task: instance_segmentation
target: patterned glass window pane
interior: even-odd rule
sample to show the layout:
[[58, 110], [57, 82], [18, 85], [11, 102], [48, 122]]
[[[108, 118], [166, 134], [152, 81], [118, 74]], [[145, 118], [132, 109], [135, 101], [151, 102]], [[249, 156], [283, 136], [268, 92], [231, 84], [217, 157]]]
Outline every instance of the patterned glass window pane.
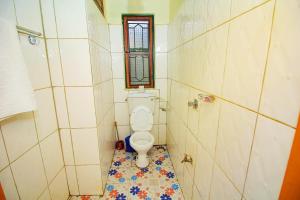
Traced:
[[154, 24], [152, 16], [124, 16], [123, 18], [125, 45], [126, 75], [126, 84], [128, 88], [133, 87], [138, 87], [139, 85], [143, 85], [146, 87], [154, 87], [153, 64], [153, 24]]

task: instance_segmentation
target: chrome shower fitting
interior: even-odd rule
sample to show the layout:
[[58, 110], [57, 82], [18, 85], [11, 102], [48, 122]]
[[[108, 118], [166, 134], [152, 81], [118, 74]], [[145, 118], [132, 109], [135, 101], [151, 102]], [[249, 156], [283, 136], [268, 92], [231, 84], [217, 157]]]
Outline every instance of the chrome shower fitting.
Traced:
[[182, 161], [181, 162], [181, 163], [185, 163], [186, 162], [192, 164], [193, 164], [193, 160], [191, 156], [186, 154], [184, 154], [184, 157]]
[[194, 101], [188, 101], [188, 106], [193, 108], [196, 109], [198, 108], [198, 103], [199, 103], [197, 99], [192, 100]]

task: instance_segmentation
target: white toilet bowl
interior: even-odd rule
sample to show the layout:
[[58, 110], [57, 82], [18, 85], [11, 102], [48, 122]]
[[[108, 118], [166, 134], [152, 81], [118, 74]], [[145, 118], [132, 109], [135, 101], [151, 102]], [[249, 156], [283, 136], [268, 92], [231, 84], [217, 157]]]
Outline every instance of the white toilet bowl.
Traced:
[[144, 106], [137, 106], [132, 112], [130, 117], [130, 121], [131, 127], [134, 132], [131, 136], [130, 139], [130, 144], [134, 150], [138, 153], [137, 157], [136, 164], [139, 168], [144, 168], [148, 166], [149, 165], [149, 161], [147, 157], [147, 153], [152, 147], [154, 143], [154, 138], [150, 132], [152, 128], [153, 124], [153, 115], [151, 111], [151, 110]]
[[143, 132], [135, 132], [130, 138], [130, 143], [132, 147], [132, 148], [136, 150], [138, 154], [136, 162], [136, 165], [141, 168], [144, 168], [148, 166], [149, 165], [149, 161], [147, 157], [147, 153], [152, 147], [154, 143], [154, 138], [150, 132], [145, 131]]

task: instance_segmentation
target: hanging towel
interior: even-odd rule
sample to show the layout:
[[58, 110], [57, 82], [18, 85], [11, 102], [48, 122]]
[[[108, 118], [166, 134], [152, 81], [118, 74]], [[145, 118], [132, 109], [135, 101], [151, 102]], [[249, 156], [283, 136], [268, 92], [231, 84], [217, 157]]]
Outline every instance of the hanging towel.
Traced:
[[25, 63], [22, 53], [15, 24], [0, 17], [0, 121], [16, 114], [31, 111], [36, 108], [36, 103], [34, 98], [34, 94]]

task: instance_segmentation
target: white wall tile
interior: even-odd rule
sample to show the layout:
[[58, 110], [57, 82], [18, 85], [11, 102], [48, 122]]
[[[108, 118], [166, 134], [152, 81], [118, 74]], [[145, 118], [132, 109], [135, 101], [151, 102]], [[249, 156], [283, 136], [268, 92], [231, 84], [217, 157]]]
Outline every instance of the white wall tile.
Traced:
[[39, 44], [35, 45], [31, 45], [28, 41], [28, 39], [26, 35], [20, 35], [20, 43], [22, 48], [22, 52], [24, 56], [26, 66], [27, 66], [28, 71], [29, 75], [32, 85], [33, 89], [38, 89], [48, 87], [51, 85], [49, 73], [49, 70], [47, 62], [47, 58], [46, 54], [45, 47], [44, 39], [37, 39]]
[[16, 159], [27, 150], [33, 146], [37, 143], [37, 136], [33, 115], [32, 113], [23, 113], [25, 114], [18, 115], [12, 118], [10, 118], [2, 122], [1, 126], [2, 132], [6, 146], [8, 155], [10, 160], [13, 161]]
[[296, 127], [300, 106], [300, 91], [299, 87], [300, 83], [300, 79], [299, 58], [298, 53], [300, 50], [300, 46], [294, 44], [299, 44], [300, 40], [299, 36], [300, 32], [299, 24], [297, 20], [300, 16], [299, 0], [283, 1], [281, 0], [276, 2], [276, 8], [274, 22], [274, 27], [272, 33], [272, 38], [267, 69], [261, 103], [261, 107], [260, 112], [291, 125]]
[[60, 136], [62, 145], [62, 149], [64, 158], [64, 164], [67, 165], [74, 165], [73, 149], [72, 142], [71, 133], [69, 129], [60, 129]]
[[112, 66], [113, 74], [113, 78], [119, 78], [124, 79], [125, 77], [125, 70], [124, 57], [123, 53], [111, 53], [112, 59]]
[[57, 122], [56, 117], [55, 108], [53, 100], [52, 91], [50, 88], [37, 91], [36, 90], [35, 94], [37, 102], [37, 106], [38, 108], [34, 113], [36, 121], [37, 128], [39, 139], [40, 140], [44, 138], [55, 131], [57, 128]]
[[54, 4], [53, 0], [41, 0], [41, 7], [43, 20], [43, 24], [45, 32], [45, 36], [48, 38], [57, 38], [56, 22], [55, 15]]
[[167, 78], [167, 66], [168, 64], [167, 53], [156, 53], [155, 56], [155, 78]]
[[35, 147], [25, 154], [19, 159], [13, 163], [11, 165], [13, 173], [16, 183], [21, 199], [36, 199], [40, 195], [47, 184], [46, 177], [44, 173], [43, 165], [41, 156], [40, 151], [38, 146]]
[[75, 166], [66, 166], [66, 171], [68, 183], [69, 189], [71, 195], [78, 195], [79, 193], [79, 191], [77, 181], [77, 177], [76, 173]]
[[182, 173], [184, 173], [183, 184], [181, 184], [181, 188], [185, 199], [192, 199], [193, 189], [193, 177], [186, 168], [184, 168], [184, 172]]
[[100, 166], [96, 165], [90, 165], [88, 166], [78, 166], [77, 169], [78, 180], [79, 186], [79, 190], [81, 195], [90, 194], [97, 195], [102, 194], [101, 175]]
[[126, 126], [121, 125], [123, 126], [118, 126], [119, 138], [121, 140], [125, 140], [126, 137], [130, 135], [130, 132], [131, 130], [129, 125], [124, 125]]
[[62, 170], [61, 170], [59, 174], [58, 174], [50, 185], [49, 188], [52, 200], [63, 200], [68, 199], [69, 195], [67, 179], [66, 178], [66, 174], [64, 169]]
[[128, 90], [125, 89], [125, 79], [115, 79], [113, 80], [114, 84], [114, 102], [125, 102], [126, 99], [128, 95]]
[[57, 39], [48, 39], [46, 40], [47, 44], [48, 56], [49, 62], [49, 66], [51, 77], [52, 85], [55, 86], [63, 86], [64, 84], [63, 79], [62, 68], [60, 60], [60, 55], [58, 41]]
[[251, 148], [255, 126], [256, 120], [256, 114], [245, 109], [226, 102], [223, 102], [221, 106], [218, 135], [217, 143], [216, 156], [216, 160], [217, 162], [239, 190], [242, 191], [245, 180]]
[[56, 110], [57, 114], [58, 124], [59, 128], [69, 128], [69, 120], [67, 107], [65, 93], [65, 88], [61, 87], [53, 87], [53, 89], [55, 101]]
[[48, 180], [50, 183], [53, 179], [62, 168], [64, 165], [60, 143], [60, 140], [58, 132], [55, 132], [55, 133], [51, 135], [41, 142], [40, 144], [42, 156], [45, 167], [46, 176]]
[[19, 199], [19, 198], [16, 187], [14, 182], [13, 177], [11, 173], [10, 167], [8, 167], [6, 168], [0, 172], [0, 180], [2, 188], [4, 192], [6, 198], [9, 199]]
[[158, 129], [159, 133], [158, 132], [159, 138], [159, 144], [162, 145], [166, 145], [166, 126], [164, 123], [163, 125], [159, 125]]
[[15, 7], [17, 19], [19, 25], [36, 31], [43, 33], [40, 9], [40, 5], [38, 0], [29, 0], [25, 1], [21, 0], [15, 0], [14, 3], [15, 3]]
[[118, 125], [129, 125], [129, 117], [128, 104], [126, 103], [115, 103], [115, 119]]
[[156, 79], [155, 82], [155, 88], [158, 89], [159, 89], [159, 96], [161, 101], [167, 101], [167, 79]]
[[58, 37], [61, 38], [87, 38], [88, 36], [87, 27], [86, 16], [85, 5], [85, 1], [83, 0], [54, 0], [55, 9], [56, 15], [57, 27]]
[[70, 88], [66, 88], [66, 91], [68, 106], [70, 122], [72, 128], [77, 128], [92, 127], [96, 126], [96, 120], [94, 102], [93, 91], [92, 87], [68, 87]]
[[216, 166], [214, 168], [213, 177], [210, 195], [210, 199], [215, 200], [226, 199], [237, 200], [241, 199], [241, 195], [232, 184], [224, 174], [219, 168], [220, 167]]
[[111, 52], [122, 52], [124, 51], [123, 46], [123, 29], [122, 25], [109, 25], [110, 34], [111, 48]]
[[87, 39], [61, 39], [59, 41], [61, 57], [63, 72], [65, 84], [67, 86], [88, 86], [92, 85], [92, 80], [91, 67], [89, 49], [89, 44]]
[[228, 44], [228, 50], [223, 92], [224, 97], [249, 108], [257, 110], [258, 106], [266, 60], [268, 44], [268, 39], [270, 31], [273, 7], [273, 3], [269, 1], [269, 3], [246, 14], [233, 21], [230, 25]]
[[100, 160], [99, 159], [99, 150], [98, 143], [97, 130], [98, 129], [95, 128], [91, 129], [75, 129], [71, 130], [72, 138], [73, 139], [75, 162], [76, 165], [99, 164]]
[[155, 52], [167, 52], [167, 45], [168, 39], [167, 41], [168, 29], [168, 25], [155, 25], [154, 30], [155, 28]]
[[257, 124], [256, 132], [253, 145], [248, 174], [245, 187], [245, 196], [248, 200], [257, 199], [278, 199], [287, 164], [289, 157], [294, 135], [295, 130], [271, 120], [263, 117], [259, 116]]
[[5, 18], [3, 19], [9, 20], [14, 23], [16, 23], [16, 18], [15, 13], [14, 2], [10, 0], [1, 0], [0, 3], [0, 17]]

